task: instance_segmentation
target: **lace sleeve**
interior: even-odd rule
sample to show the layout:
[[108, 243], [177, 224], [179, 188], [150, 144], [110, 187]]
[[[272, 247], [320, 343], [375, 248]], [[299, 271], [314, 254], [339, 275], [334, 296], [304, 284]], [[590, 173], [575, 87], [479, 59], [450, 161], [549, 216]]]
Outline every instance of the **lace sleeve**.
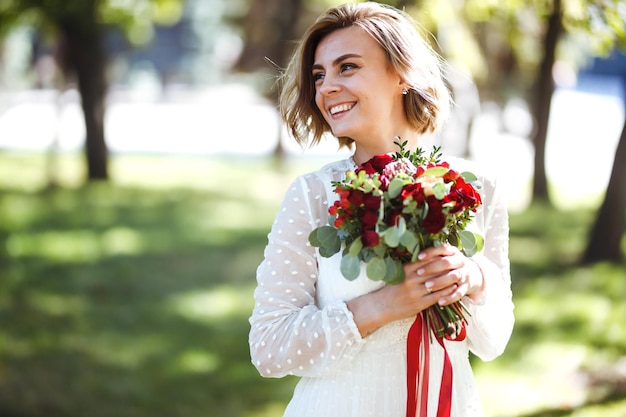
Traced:
[[363, 342], [351, 313], [343, 302], [334, 303], [320, 309], [316, 303], [316, 284], [318, 276], [318, 269], [315, 250], [308, 242], [308, 236], [312, 229], [321, 225], [327, 218], [326, 192], [322, 180], [312, 174], [297, 178], [288, 189], [270, 232], [264, 254], [264, 259], [257, 269], [257, 287], [254, 293], [255, 306], [249, 320], [251, 327], [249, 339], [252, 362], [263, 377], [281, 377], [286, 375], [317, 376], [336, 366], [359, 350]]
[[485, 281], [485, 294], [482, 300], [477, 303], [465, 296], [464, 301], [472, 314], [469, 319], [468, 332], [469, 346], [473, 353], [484, 360], [490, 360], [502, 354], [510, 338], [514, 323], [510, 270], [508, 251], [509, 227], [506, 200], [498, 188], [495, 180], [484, 180], [483, 199], [485, 203], [480, 218], [478, 219], [485, 238], [485, 246], [483, 251], [472, 258], [482, 270]]

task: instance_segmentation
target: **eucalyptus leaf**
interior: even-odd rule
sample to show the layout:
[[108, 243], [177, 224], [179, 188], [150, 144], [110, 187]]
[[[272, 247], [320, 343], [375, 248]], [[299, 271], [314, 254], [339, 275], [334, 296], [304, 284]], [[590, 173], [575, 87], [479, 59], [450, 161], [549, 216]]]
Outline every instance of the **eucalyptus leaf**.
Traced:
[[405, 277], [404, 270], [402, 264], [399, 260], [395, 260], [390, 258], [385, 258], [386, 270], [386, 274], [384, 279], [388, 284], [392, 284], [394, 285], [403, 282]]
[[460, 238], [463, 252], [467, 256], [472, 256], [481, 251], [484, 245], [484, 240], [482, 236], [467, 230], [463, 230], [458, 233]]
[[451, 233], [448, 237], [448, 239], [447, 239], [450, 244], [458, 248], [462, 246], [461, 245], [460, 238], [459, 239], [458, 233]]
[[382, 235], [384, 241], [386, 245], [390, 247], [395, 248], [399, 245], [401, 236], [399, 228], [396, 226], [392, 226], [383, 232]]
[[318, 247], [321, 256], [329, 257], [340, 251], [341, 246], [341, 241], [338, 234], [338, 229], [331, 226], [322, 226], [312, 231], [309, 236], [309, 240], [312, 246]]
[[400, 195], [401, 191], [405, 184], [405, 181], [397, 177], [396, 177], [391, 180], [391, 181], [388, 187], [387, 193], [388, 192], [390, 198], [395, 198]]
[[360, 274], [360, 269], [361, 267], [359, 258], [354, 256], [347, 255], [342, 257], [340, 265], [340, 269], [342, 273], [345, 278], [351, 281], [357, 278]]
[[445, 184], [441, 183], [436, 183], [432, 188], [436, 199], [441, 200], [446, 196], [447, 192], [447, 190]]
[[429, 176], [440, 177], [446, 174], [449, 170], [449, 168], [438, 166], [440, 167], [434, 167], [426, 169], [424, 173], [420, 176]]
[[472, 172], [466, 171], [460, 174], [465, 181], [468, 182], [474, 182], [478, 180], [478, 178]]
[[363, 243], [362, 242], [361, 237], [359, 237], [353, 241], [349, 248], [349, 255], [356, 258], [363, 247]]
[[402, 235], [400, 242], [409, 252], [413, 252], [418, 245], [419, 245], [419, 241], [418, 239], [413, 232], [409, 231]]
[[386, 264], [383, 258], [379, 257], [374, 257], [367, 263], [366, 270], [367, 276], [372, 280], [377, 281], [385, 280], [384, 279], [386, 275]]

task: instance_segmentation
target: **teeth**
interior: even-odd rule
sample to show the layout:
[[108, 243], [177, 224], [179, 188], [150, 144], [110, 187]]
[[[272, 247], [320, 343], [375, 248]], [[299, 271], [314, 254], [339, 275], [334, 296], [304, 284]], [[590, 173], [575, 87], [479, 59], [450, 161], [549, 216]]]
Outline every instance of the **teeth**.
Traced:
[[353, 104], [342, 104], [330, 108], [330, 114], [333, 115], [337, 113], [349, 110], [353, 107]]

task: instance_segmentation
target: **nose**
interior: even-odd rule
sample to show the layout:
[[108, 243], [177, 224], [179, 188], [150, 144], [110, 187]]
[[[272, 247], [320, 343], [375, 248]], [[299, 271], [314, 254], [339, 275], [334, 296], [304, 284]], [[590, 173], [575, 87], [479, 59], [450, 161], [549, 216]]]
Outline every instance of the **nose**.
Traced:
[[327, 96], [337, 92], [341, 89], [340, 85], [335, 77], [333, 77], [326, 75], [321, 82], [318, 88], [318, 90], [321, 95]]

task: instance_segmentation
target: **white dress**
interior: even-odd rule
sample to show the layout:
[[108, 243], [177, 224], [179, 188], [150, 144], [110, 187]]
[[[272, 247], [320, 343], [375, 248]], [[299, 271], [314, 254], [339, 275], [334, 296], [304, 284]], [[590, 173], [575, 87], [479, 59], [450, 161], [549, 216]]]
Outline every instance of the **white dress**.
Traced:
[[[284, 417], [406, 417], [406, 338], [413, 319], [406, 319], [387, 324], [365, 338], [361, 337], [345, 301], [378, 289], [383, 283], [369, 280], [363, 272], [354, 282], [345, 279], [339, 269], [341, 252], [330, 258], [319, 257], [316, 249], [308, 243], [308, 234], [317, 227], [328, 223], [328, 207], [337, 199], [330, 182], [343, 180], [346, 171], [355, 167], [350, 159], [329, 164], [315, 172], [298, 177], [289, 187], [269, 234], [263, 260], [257, 270], [258, 285], [254, 293], [255, 306], [249, 321], [251, 325], [249, 340], [252, 361], [262, 376], [279, 378], [288, 375], [301, 376]], [[498, 191], [494, 179], [483, 175], [467, 161], [447, 159], [457, 171], [470, 170], [482, 180], [484, 186], [480, 191], [483, 202], [470, 227], [485, 237], [485, 249], [473, 257], [482, 269], [486, 284], [486, 295], [481, 303], [472, 303], [470, 299], [465, 300], [471, 312], [465, 341], [445, 341], [453, 368], [452, 417], [482, 417], [480, 402], [469, 361], [468, 352], [472, 352], [483, 360], [491, 360], [502, 353], [510, 337], [514, 322], [508, 254], [508, 217], [504, 195]], [[429, 416], [435, 416], [443, 361], [443, 350], [435, 340], [430, 346], [431, 361], [429, 391]]]

